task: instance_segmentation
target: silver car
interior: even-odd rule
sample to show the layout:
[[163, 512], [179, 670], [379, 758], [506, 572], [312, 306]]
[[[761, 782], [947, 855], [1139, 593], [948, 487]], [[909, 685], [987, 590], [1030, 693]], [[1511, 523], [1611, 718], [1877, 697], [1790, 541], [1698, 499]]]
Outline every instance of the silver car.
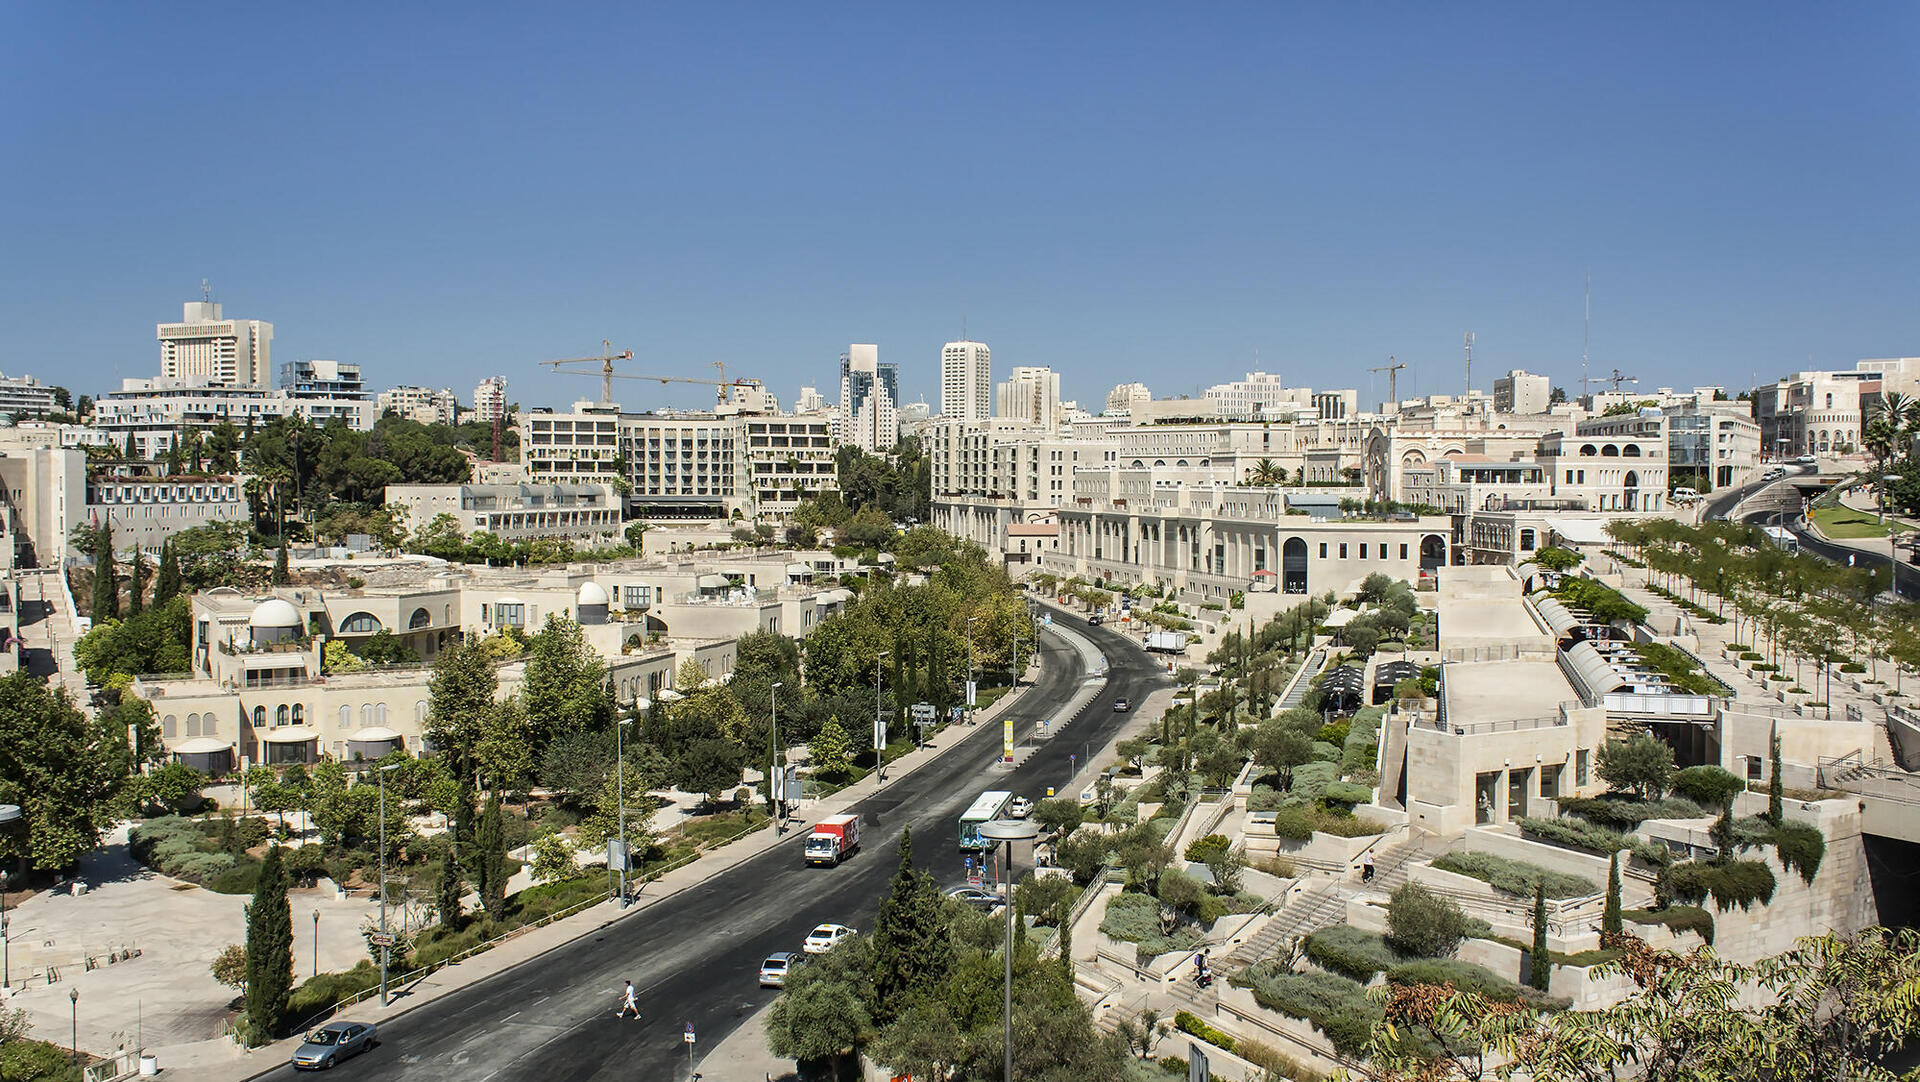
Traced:
[[788, 976], [805, 961], [805, 955], [789, 951], [774, 952], [766, 958], [759, 970], [759, 983], [761, 987], [784, 987]]
[[309, 1033], [292, 1058], [292, 1066], [297, 1069], [328, 1069], [353, 1056], [369, 1050], [378, 1043], [374, 1024], [355, 1022], [335, 1022]]

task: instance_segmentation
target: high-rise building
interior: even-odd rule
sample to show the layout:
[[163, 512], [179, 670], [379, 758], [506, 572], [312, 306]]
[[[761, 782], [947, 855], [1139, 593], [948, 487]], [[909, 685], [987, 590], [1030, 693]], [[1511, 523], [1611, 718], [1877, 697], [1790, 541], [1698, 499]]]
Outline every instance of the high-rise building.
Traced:
[[224, 320], [220, 303], [207, 300], [184, 303], [182, 322], [157, 324], [157, 337], [161, 346], [161, 378], [217, 386], [268, 387], [271, 373], [270, 350], [274, 325], [261, 320]]
[[42, 384], [31, 376], [9, 377], [0, 374], [0, 412], [16, 417], [42, 416], [53, 411], [55, 407], [53, 388]]
[[450, 388], [434, 389], [416, 386], [399, 386], [377, 394], [377, 414], [383, 415], [389, 412], [426, 424], [455, 424], [457, 412], [457, 398]]
[[1542, 375], [1531, 374], [1523, 370], [1516, 369], [1503, 376], [1495, 379], [1493, 386], [1493, 406], [1495, 412], [1517, 414], [1544, 414], [1548, 412], [1551, 392], [1549, 377]]
[[996, 418], [1026, 421], [1050, 432], [1058, 429], [1060, 417], [1060, 380], [1058, 374], [1044, 366], [1021, 366], [1011, 369], [1009, 380], [996, 388]]
[[507, 379], [503, 376], [493, 376], [482, 380], [475, 388], [473, 398], [475, 419], [483, 423], [505, 418], [507, 407]]
[[877, 361], [877, 344], [853, 344], [841, 358], [841, 388], [839, 441], [873, 453], [895, 447], [899, 433], [897, 365]]
[[1151, 392], [1145, 383], [1134, 382], [1115, 386], [1107, 395], [1105, 409], [1108, 414], [1129, 413], [1136, 404], [1151, 401]]
[[964, 420], [984, 419], [992, 415], [990, 349], [983, 343], [964, 340], [944, 344], [942, 352], [942, 374], [941, 415], [949, 419]]
[[814, 386], [803, 386], [800, 390], [796, 403], [795, 410], [799, 413], [814, 413], [824, 411], [827, 407], [826, 400]]
[[372, 419], [368, 417], [371, 398], [365, 391], [360, 366], [329, 360], [297, 360], [284, 363], [280, 368], [279, 389], [291, 399], [301, 403], [298, 411], [319, 426], [337, 418], [352, 428], [364, 430], [371, 427]]

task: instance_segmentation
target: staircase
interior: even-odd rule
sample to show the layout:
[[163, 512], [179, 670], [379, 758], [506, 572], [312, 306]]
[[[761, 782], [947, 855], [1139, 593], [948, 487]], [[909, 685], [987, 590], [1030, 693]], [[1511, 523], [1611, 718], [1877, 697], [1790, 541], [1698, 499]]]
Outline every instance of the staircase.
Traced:
[[1416, 862], [1438, 854], [1428, 852], [1428, 844], [1408, 839], [1375, 855], [1375, 874], [1373, 879], [1364, 885], [1370, 889], [1387, 895], [1409, 880], [1409, 867]]
[[1245, 941], [1223, 959], [1223, 964], [1217, 967], [1223, 973], [1250, 965], [1267, 957], [1293, 939], [1329, 925], [1342, 922], [1345, 914], [1345, 898], [1335, 883], [1325, 880], [1316, 880], [1288, 901], [1257, 934]]

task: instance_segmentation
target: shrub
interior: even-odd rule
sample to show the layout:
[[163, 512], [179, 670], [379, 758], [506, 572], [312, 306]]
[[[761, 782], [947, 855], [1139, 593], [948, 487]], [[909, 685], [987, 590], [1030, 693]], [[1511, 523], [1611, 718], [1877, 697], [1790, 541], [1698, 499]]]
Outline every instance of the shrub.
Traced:
[[1233, 1052], [1235, 1048], [1235, 1040], [1223, 1032], [1211, 1026], [1190, 1012], [1183, 1010], [1177, 1012], [1174, 1020], [1176, 1028], [1228, 1052]]
[[1160, 934], [1160, 904], [1158, 900], [1145, 894], [1125, 892], [1110, 897], [1100, 928], [1101, 933], [1117, 941], [1139, 942]]
[[1388, 916], [1389, 930], [1385, 942], [1401, 953], [1416, 957], [1435, 957], [1453, 953], [1468, 930], [1467, 919], [1457, 902], [1436, 895], [1418, 883], [1409, 882], [1398, 887], [1391, 895]]
[[1568, 1000], [1545, 996], [1537, 990], [1500, 977], [1482, 966], [1451, 959], [1424, 959], [1401, 963], [1388, 970], [1387, 980], [1394, 985], [1437, 985], [1450, 983], [1459, 991], [1476, 993], [1490, 1000], [1506, 1003], [1524, 1003], [1540, 1009], [1555, 1007], [1563, 1009], [1570, 1004]]
[[1376, 974], [1387, 970], [1404, 960], [1387, 943], [1382, 935], [1345, 925], [1335, 925], [1315, 932], [1306, 938], [1304, 948], [1306, 956], [1323, 969], [1366, 983]]
[[1719, 911], [1724, 912], [1736, 905], [1747, 911], [1757, 902], [1763, 904], [1771, 900], [1777, 885], [1771, 869], [1763, 861], [1734, 860], [1718, 863], [1692, 861], [1675, 865], [1663, 870], [1656, 884], [1656, 896], [1696, 906], [1710, 896]]
[[1747, 662], [1760, 662], [1764, 660], [1764, 655], [1747, 649], [1740, 654], [1740, 660]]
[[1250, 1039], [1244, 1039], [1237, 1042], [1235, 1054], [1251, 1063], [1272, 1077], [1295, 1080], [1295, 1082], [1324, 1082], [1325, 1077], [1269, 1045]]
[[1342, 810], [1350, 812], [1353, 806], [1371, 802], [1373, 798], [1372, 787], [1345, 781], [1331, 783], [1323, 792], [1319, 802], [1330, 807], [1338, 804]]
[[1583, 896], [1598, 893], [1600, 888], [1591, 881], [1581, 877], [1558, 872], [1528, 863], [1487, 854], [1468, 851], [1445, 854], [1431, 862], [1433, 867], [1482, 880], [1505, 893], [1521, 896], [1532, 896], [1538, 888], [1543, 888], [1548, 897], [1557, 899]]
[[1316, 739], [1334, 745], [1344, 745], [1351, 732], [1351, 723], [1347, 721], [1335, 721], [1324, 726], [1318, 733]]
[[1841, 666], [1841, 672], [1849, 674], [1858, 674], [1866, 672], [1866, 666], [1856, 662], [1849, 662]]
[[1657, 924], [1664, 925], [1677, 933], [1690, 931], [1696, 933], [1709, 945], [1713, 944], [1715, 927], [1712, 915], [1705, 910], [1696, 906], [1675, 905], [1656, 910], [1624, 910], [1621, 917], [1628, 921], [1642, 925]]
[[1327, 972], [1290, 973], [1281, 971], [1276, 963], [1264, 961], [1233, 976], [1232, 983], [1251, 989], [1256, 1000], [1264, 1007], [1311, 1023], [1325, 1034], [1337, 1050], [1346, 1055], [1356, 1055], [1365, 1048], [1376, 1025], [1383, 1020], [1384, 1010], [1367, 998], [1363, 986], [1352, 980]]
[[379, 982], [379, 972], [370, 959], [362, 959], [351, 970], [321, 974], [301, 983], [291, 994], [288, 1001], [287, 1018], [297, 1023], [305, 1022], [342, 999], [377, 986]]
[[1622, 830], [1632, 829], [1647, 819], [1672, 818], [1701, 818], [1706, 811], [1688, 799], [1671, 797], [1653, 803], [1628, 797], [1610, 794], [1598, 797], [1561, 797], [1556, 799], [1562, 811], [1596, 824]]
[[1825, 840], [1821, 832], [1813, 826], [1796, 823], [1785, 823], [1775, 829], [1772, 840], [1782, 864], [1790, 870], [1796, 870], [1806, 884], [1811, 885], [1824, 858]]
[[1673, 792], [1708, 808], [1718, 808], [1728, 806], [1735, 796], [1746, 789], [1745, 781], [1731, 772], [1717, 765], [1701, 765], [1682, 769], [1674, 775], [1671, 783]]
[[1385, 829], [1371, 820], [1361, 819], [1346, 811], [1299, 805], [1277, 808], [1274, 828], [1280, 837], [1303, 841], [1309, 840], [1315, 831], [1342, 837], [1358, 837], [1379, 834]]

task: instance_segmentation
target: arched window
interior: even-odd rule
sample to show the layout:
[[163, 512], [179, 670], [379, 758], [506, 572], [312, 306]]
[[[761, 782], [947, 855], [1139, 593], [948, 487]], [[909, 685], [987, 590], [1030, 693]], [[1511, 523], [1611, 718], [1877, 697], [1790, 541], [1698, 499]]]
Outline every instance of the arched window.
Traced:
[[363, 704], [361, 711], [361, 727], [363, 728], [372, 726], [374, 722], [374, 708], [372, 704]]
[[1623, 447], [1622, 452], [1622, 457], [1642, 457], [1642, 452], [1638, 444], [1630, 444]]
[[429, 707], [429, 703], [424, 700], [416, 702], [415, 713], [415, 719], [417, 723], [424, 725], [427, 719]]
[[185, 735], [189, 737], [200, 736], [200, 726], [201, 718], [198, 713], [190, 713], [187, 717]]
[[1308, 554], [1307, 543], [1300, 537], [1290, 537], [1282, 546], [1282, 592], [1286, 594], [1303, 595], [1308, 592]]
[[339, 626], [339, 634], [371, 634], [382, 630], [383, 626], [377, 617], [368, 612], [360, 611], [347, 616]]
[[162, 717], [162, 732], [163, 738], [171, 739], [175, 737], [176, 731], [177, 720], [175, 715], [168, 714]]
[[432, 621], [428, 610], [423, 607], [415, 610], [412, 614], [409, 621], [409, 628], [417, 630], [428, 627]]
[[255, 706], [252, 712], [252, 724], [257, 728], [265, 727], [266, 722], [266, 714], [264, 706]]
[[375, 725], [384, 726], [387, 720], [387, 705], [383, 703], [375, 705], [374, 713]]
[[1619, 457], [1619, 448], [1613, 444], [1602, 445], [1601, 452], [1601, 457]]
[[352, 714], [351, 706], [347, 705], [342, 705], [338, 708], [337, 723], [339, 728], [346, 729], [351, 726]]
[[217, 736], [219, 732], [218, 716], [213, 711], [202, 715], [201, 730], [201, 736]]
[[304, 705], [297, 703], [292, 706], [291, 715], [292, 724], [301, 726], [304, 722]]
[[1579, 455], [1582, 457], [1593, 457], [1597, 455], [1597, 448], [1592, 444], [1585, 444], [1580, 448]]
[[275, 727], [287, 725], [289, 720], [289, 709], [286, 704], [282, 704], [276, 707], [275, 716]]

